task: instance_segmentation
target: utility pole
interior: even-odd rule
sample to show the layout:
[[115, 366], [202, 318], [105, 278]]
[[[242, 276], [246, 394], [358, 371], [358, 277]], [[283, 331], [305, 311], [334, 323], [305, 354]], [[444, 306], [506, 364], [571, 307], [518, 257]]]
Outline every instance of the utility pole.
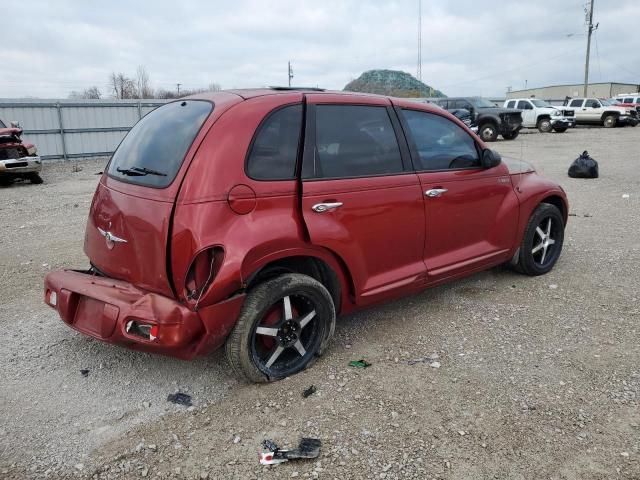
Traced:
[[422, 82], [422, 7], [421, 9], [422, 0], [418, 0], [418, 51], [417, 74], [417, 79]]
[[288, 86], [291, 87], [291, 81], [293, 77], [294, 77], [293, 72], [291, 65], [291, 63], [289, 60], [288, 65]]
[[584, 87], [583, 96], [586, 97], [588, 96], [588, 86], [589, 68], [590, 52], [591, 36], [593, 31], [597, 28], [597, 24], [594, 29], [593, 20], [594, 0], [590, 0], [590, 9], [588, 15], [588, 26], [587, 45], [585, 67]]
[[179, 97], [180, 93], [180, 87], [182, 84], [180, 83], [178, 83], [176, 84], [177, 88], [177, 94]]

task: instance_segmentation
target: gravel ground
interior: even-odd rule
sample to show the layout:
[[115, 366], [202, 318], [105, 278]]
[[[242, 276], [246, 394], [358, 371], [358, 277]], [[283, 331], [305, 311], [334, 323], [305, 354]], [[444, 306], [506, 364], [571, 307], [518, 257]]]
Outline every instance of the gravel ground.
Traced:
[[[308, 478], [585, 479], [640, 478], [640, 327], [640, 177], [637, 172], [640, 129], [582, 129], [560, 134], [523, 133], [518, 139], [492, 144], [501, 154], [527, 159], [546, 175], [560, 181], [570, 195], [571, 211], [563, 255], [551, 274], [533, 279], [499, 268], [340, 320], [330, 350], [310, 370], [278, 383], [258, 386], [241, 383], [235, 380], [221, 354], [189, 362], [123, 350], [84, 337], [67, 328], [42, 301], [42, 277], [46, 271], [64, 266], [86, 266], [82, 243], [85, 219], [104, 159], [77, 163], [45, 165], [43, 186], [17, 184], [1, 191], [0, 326], [4, 332], [0, 346], [0, 478]], [[296, 461], [273, 467], [259, 466], [257, 455], [262, 439], [269, 438], [284, 446], [296, 444], [300, 436], [319, 437], [324, 443], [318, 461]], [[570, 162], [586, 148], [600, 163], [600, 180], [573, 180], [565, 175]], [[194, 408], [167, 403], [167, 394], [180, 390], [193, 396]], [[348, 367], [348, 361], [363, 358], [373, 364], [365, 370]], [[312, 384], [318, 391], [305, 400], [300, 393]]]

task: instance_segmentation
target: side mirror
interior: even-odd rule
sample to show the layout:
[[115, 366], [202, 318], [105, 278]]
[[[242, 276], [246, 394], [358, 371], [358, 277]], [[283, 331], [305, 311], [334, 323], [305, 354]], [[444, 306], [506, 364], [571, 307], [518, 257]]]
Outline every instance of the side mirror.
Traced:
[[498, 166], [501, 162], [501, 155], [496, 151], [489, 149], [483, 150], [481, 161], [482, 167], [486, 169], [492, 168]]
[[19, 121], [11, 121], [10, 124], [11, 127], [14, 128], [21, 128], [20, 125]]

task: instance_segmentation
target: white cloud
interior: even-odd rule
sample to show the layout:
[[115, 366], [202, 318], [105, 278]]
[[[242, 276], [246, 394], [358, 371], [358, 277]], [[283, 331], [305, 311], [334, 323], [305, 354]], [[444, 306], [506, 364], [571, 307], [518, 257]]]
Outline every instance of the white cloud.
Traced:
[[[321, 2], [282, 0], [275, 2], [240, 0], [234, 2], [182, 0], [143, 2], [116, 0], [98, 2], [25, 0], [20, 7], [20, 21], [3, 23], [4, 46], [0, 52], [0, 97], [36, 96], [45, 97], [66, 97], [70, 91], [97, 85], [106, 93], [107, 76], [113, 71], [134, 74], [138, 65], [146, 65], [154, 87], [173, 88], [178, 81], [186, 88], [204, 87], [214, 81], [226, 88], [287, 84], [287, 60], [292, 60], [295, 84], [340, 89], [363, 71], [374, 68], [400, 69], [415, 74], [417, 59], [417, 0], [382, 1], [328, 0]], [[506, 87], [523, 88], [525, 80], [529, 86], [581, 82], [583, 71], [586, 37], [565, 35], [584, 33], [584, 2], [573, 0], [542, 0], [531, 2], [423, 0], [423, 81], [451, 95], [472, 94], [503, 95]], [[640, 19], [640, 4], [637, 0], [601, 1], [596, 4], [595, 16], [600, 25], [592, 50], [592, 81], [637, 81], [640, 68], [640, 39], [632, 24], [623, 19]]]

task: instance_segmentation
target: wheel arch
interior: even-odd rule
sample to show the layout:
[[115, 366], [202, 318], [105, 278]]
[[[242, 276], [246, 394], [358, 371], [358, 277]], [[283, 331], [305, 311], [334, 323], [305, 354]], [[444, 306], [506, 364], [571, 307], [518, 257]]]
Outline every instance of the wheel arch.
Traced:
[[355, 284], [347, 266], [343, 260], [332, 252], [322, 250], [291, 249], [266, 256], [242, 266], [245, 290], [250, 290], [262, 282], [281, 273], [301, 273], [316, 279], [326, 287], [333, 298], [337, 313], [348, 310], [355, 292]]
[[565, 224], [566, 225], [568, 218], [568, 207], [564, 201], [560, 196], [556, 195], [551, 195], [542, 199], [540, 203], [547, 203], [555, 206], [559, 209], [562, 214]]
[[605, 121], [603, 120], [608, 116], [613, 116], [617, 119], [620, 115], [620, 112], [614, 111], [605, 111], [601, 116], [601, 121]]

